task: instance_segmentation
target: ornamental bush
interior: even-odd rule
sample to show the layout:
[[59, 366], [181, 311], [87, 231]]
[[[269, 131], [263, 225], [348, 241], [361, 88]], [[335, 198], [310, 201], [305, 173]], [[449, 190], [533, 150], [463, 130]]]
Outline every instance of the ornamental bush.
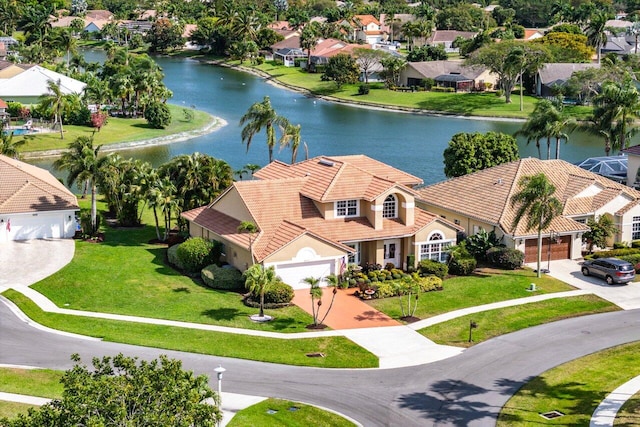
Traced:
[[476, 259], [469, 257], [471, 258], [453, 258], [449, 263], [449, 273], [460, 276], [467, 276], [473, 273], [473, 272], [477, 266], [477, 262]]
[[431, 276], [421, 277], [418, 282], [421, 292], [427, 292], [442, 289], [443, 285], [442, 279], [434, 275], [429, 275]]
[[[275, 308], [289, 305], [295, 295], [292, 287], [278, 280], [264, 292], [264, 308]], [[245, 300], [245, 304], [252, 306], [259, 307], [260, 294], [254, 293], [248, 296]]]
[[623, 249], [618, 249], [603, 251], [595, 252], [589, 256], [585, 256], [585, 259], [592, 259], [612, 257], [618, 257], [627, 255], [640, 254], [640, 249], [636, 248], [621, 248]]
[[168, 107], [165, 103], [155, 102], [148, 105], [144, 113], [144, 117], [147, 121], [150, 126], [157, 129], [163, 129], [167, 127], [171, 122], [171, 114]]
[[421, 276], [433, 275], [441, 279], [443, 279], [448, 273], [448, 269], [447, 265], [430, 259], [420, 260], [419, 267], [419, 271]]
[[495, 247], [487, 250], [487, 259], [489, 263], [498, 268], [510, 270], [514, 270], [521, 267], [524, 261], [524, 253], [520, 250], [501, 247]]
[[383, 282], [376, 285], [375, 287], [376, 291], [375, 298], [383, 298], [392, 297], [397, 295], [396, 287], [392, 283], [388, 282]]
[[177, 256], [184, 269], [187, 273], [198, 273], [206, 266], [215, 262], [216, 261], [213, 257], [213, 250], [214, 246], [213, 242], [200, 237], [193, 237], [179, 245], [177, 251]]
[[214, 289], [233, 290], [241, 290], [244, 286], [243, 274], [238, 270], [229, 266], [224, 267], [220, 267], [215, 264], [211, 264], [201, 270], [201, 277], [205, 285]]

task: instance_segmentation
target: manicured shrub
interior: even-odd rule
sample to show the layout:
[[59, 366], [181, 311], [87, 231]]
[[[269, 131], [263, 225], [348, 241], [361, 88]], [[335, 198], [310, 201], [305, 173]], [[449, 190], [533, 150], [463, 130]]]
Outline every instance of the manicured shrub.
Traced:
[[374, 295], [375, 298], [386, 298], [395, 296], [397, 294], [395, 286], [390, 282], [382, 282], [373, 287], [376, 289], [376, 293]]
[[589, 257], [595, 259], [600, 258], [615, 257], [619, 257], [627, 255], [640, 254], [640, 248], [624, 248], [622, 249], [618, 249], [603, 251], [596, 252]]
[[244, 286], [244, 281], [241, 272], [238, 270], [229, 266], [224, 267], [220, 267], [215, 264], [212, 264], [201, 270], [201, 277], [205, 285], [215, 289], [232, 290], [241, 290]]
[[431, 276], [421, 277], [418, 282], [419, 287], [422, 292], [426, 292], [433, 291], [438, 289], [442, 289], [443, 285], [441, 284], [443, 283], [442, 279], [436, 276], [432, 275]]
[[629, 245], [625, 242], [614, 242], [613, 244], [613, 248], [616, 249], [622, 249], [629, 248]]
[[[292, 287], [280, 281], [276, 281], [265, 293], [264, 298], [265, 304], [287, 304], [291, 302], [294, 296], [294, 292]], [[259, 295], [252, 295], [252, 299], [259, 301]]]
[[513, 270], [521, 267], [524, 261], [524, 253], [519, 250], [501, 247], [494, 247], [487, 251], [487, 261], [494, 266], [502, 269]]
[[473, 273], [473, 272], [477, 266], [477, 261], [473, 258], [453, 258], [449, 263], [449, 273], [460, 276], [467, 276]]
[[618, 257], [621, 259], [625, 261], [629, 262], [634, 265], [639, 264], [640, 262], [640, 254], [634, 254], [630, 255], [625, 255]]
[[144, 117], [147, 121], [150, 126], [157, 129], [163, 129], [167, 127], [171, 122], [171, 114], [168, 107], [165, 103], [153, 102], [147, 106], [144, 113]]
[[175, 244], [177, 245], [170, 246], [167, 250], [167, 252], [168, 262], [172, 265], [176, 267], [181, 270], [184, 270], [184, 267], [177, 254], [178, 246], [179, 248], [180, 244]]
[[421, 276], [425, 276], [432, 275], [436, 276], [442, 279], [448, 274], [448, 269], [447, 265], [430, 259], [420, 260], [419, 267], [419, 271]]
[[636, 241], [632, 241], [631, 246], [631, 247], [636, 249], [640, 249], [640, 240], [634, 240]]
[[359, 95], [365, 95], [369, 94], [370, 90], [370, 86], [367, 84], [364, 83], [359, 85], [358, 92]]
[[184, 269], [188, 273], [198, 273], [206, 266], [215, 262], [216, 261], [213, 257], [213, 250], [214, 246], [212, 242], [200, 237], [195, 237], [189, 239], [180, 245], [177, 250], [177, 255]]
[[64, 120], [66, 124], [81, 126], [86, 126], [90, 124], [91, 117], [91, 113], [89, 109], [85, 106], [81, 106], [74, 109], [64, 116]]

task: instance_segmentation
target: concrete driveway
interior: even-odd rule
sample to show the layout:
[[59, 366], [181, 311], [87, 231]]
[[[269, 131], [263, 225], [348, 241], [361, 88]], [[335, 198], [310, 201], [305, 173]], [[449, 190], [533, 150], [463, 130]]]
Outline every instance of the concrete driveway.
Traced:
[[[581, 262], [569, 260], [559, 260], [557, 261], [551, 261], [549, 275], [565, 282], [580, 289], [587, 290], [613, 303], [626, 310], [640, 308], [640, 282], [633, 282], [626, 285], [607, 285], [605, 280], [590, 276], [583, 276], [581, 272]], [[532, 268], [536, 268], [535, 264], [528, 264]], [[548, 267], [545, 261], [542, 266], [544, 268]]]
[[53, 274], [69, 263], [73, 259], [75, 248], [75, 242], [71, 239], [41, 239], [37, 240], [14, 241], [0, 243], [0, 291], [8, 287], [29, 286]]

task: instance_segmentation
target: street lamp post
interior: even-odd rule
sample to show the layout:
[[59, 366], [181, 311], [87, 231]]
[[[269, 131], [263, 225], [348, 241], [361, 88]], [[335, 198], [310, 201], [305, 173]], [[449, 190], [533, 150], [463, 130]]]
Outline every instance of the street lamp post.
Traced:
[[223, 373], [227, 370], [220, 365], [218, 367], [213, 370], [217, 373], [218, 389], [218, 398], [219, 408], [222, 413], [222, 383]]

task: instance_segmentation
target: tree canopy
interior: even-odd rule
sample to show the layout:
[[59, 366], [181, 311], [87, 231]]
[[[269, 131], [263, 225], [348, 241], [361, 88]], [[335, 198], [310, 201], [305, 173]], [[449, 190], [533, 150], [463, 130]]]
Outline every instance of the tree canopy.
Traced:
[[216, 404], [209, 404], [207, 400], [212, 399], [214, 403], [218, 402], [218, 395], [209, 388], [207, 377], [203, 375], [196, 376], [190, 371], [183, 370], [181, 362], [164, 356], [148, 362], [120, 354], [114, 357], [93, 358], [93, 369], [81, 364], [78, 354], [71, 356], [76, 365], [66, 372], [61, 381], [64, 388], [62, 397], [36, 409], [30, 408], [27, 415], [21, 414], [13, 420], [0, 419], [0, 425], [8, 427], [39, 427], [92, 426], [121, 425], [155, 427], [189, 427], [193, 426], [214, 427], [222, 419], [221, 412]]
[[454, 135], [448, 146], [444, 151], [444, 172], [447, 177], [456, 177], [468, 174], [504, 163], [514, 161], [519, 159], [517, 143], [514, 137], [503, 133], [489, 132], [485, 134], [476, 132], [474, 133], [459, 133]]

